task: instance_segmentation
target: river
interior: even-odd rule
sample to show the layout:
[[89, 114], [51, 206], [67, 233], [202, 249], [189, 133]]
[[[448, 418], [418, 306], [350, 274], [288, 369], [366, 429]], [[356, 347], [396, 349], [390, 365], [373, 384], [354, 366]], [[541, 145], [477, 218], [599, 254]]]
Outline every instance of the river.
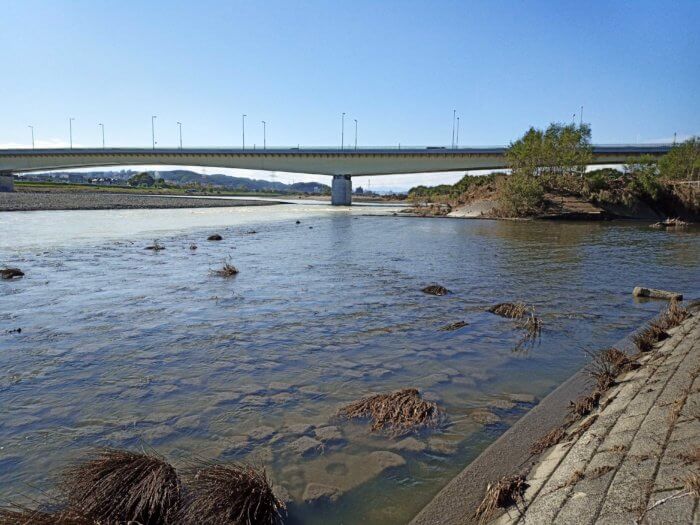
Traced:
[[[99, 446], [152, 447], [179, 467], [193, 458], [252, 461], [265, 466], [271, 479], [291, 494], [290, 523], [398, 524], [407, 522], [443, 485], [528, 409], [586, 362], [586, 352], [610, 345], [662, 308], [663, 303], [633, 300], [631, 290], [638, 285], [682, 291], [689, 297], [700, 297], [700, 230], [660, 231], [638, 223], [585, 223], [426, 219], [393, 216], [392, 209], [354, 207], [350, 210], [306, 204], [227, 209], [40, 212], [0, 213], [0, 265], [18, 266], [27, 273], [23, 279], [0, 282], [0, 494], [3, 501], [30, 502], [53, 490], [59, 470]], [[368, 425], [334, 421], [337, 408], [366, 394], [416, 386], [448, 412], [449, 426], [406, 443], [370, 433]], [[521, 333], [512, 322], [484, 311], [491, 304], [515, 299], [532, 304], [544, 323], [540, 340], [520, 347]], [[309, 482], [335, 487], [341, 495], [334, 503], [300, 504]], [[405, 464], [382, 472], [370, 453], [388, 450], [403, 457]], [[318, 439], [314, 431], [330, 424], [338, 428], [321, 430], [323, 448], [298, 454], [299, 437]], [[229, 259], [241, 272], [227, 280], [211, 273]], [[421, 293], [421, 287], [441, 283], [454, 293], [440, 298]], [[143, 249], [156, 237], [166, 249], [156, 253]], [[461, 329], [443, 332], [442, 326], [459, 321], [469, 323]], [[222, 242], [207, 242], [210, 233], [221, 233]], [[490, 424], [484, 424], [483, 409], [490, 411]]]

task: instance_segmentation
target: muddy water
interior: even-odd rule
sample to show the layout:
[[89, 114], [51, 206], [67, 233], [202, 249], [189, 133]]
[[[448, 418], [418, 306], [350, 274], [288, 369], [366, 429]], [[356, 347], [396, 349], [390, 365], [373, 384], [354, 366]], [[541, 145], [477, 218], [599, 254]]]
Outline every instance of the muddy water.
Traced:
[[[17, 265], [27, 272], [25, 279], [0, 283], [0, 494], [3, 500], [28, 501], [51, 489], [59, 469], [95, 446], [139, 447], [148, 444], [181, 466], [191, 456], [264, 463], [273, 481], [289, 493], [293, 523], [405, 523], [454, 475], [529, 408], [585, 362], [584, 351], [611, 344], [662, 306], [656, 302], [634, 302], [630, 290], [639, 284], [700, 295], [700, 232], [661, 232], [636, 224], [521, 223], [364, 216], [367, 211], [285, 206], [223, 210], [152, 210], [0, 214], [0, 265]], [[369, 393], [415, 385], [445, 408], [451, 420], [447, 428], [404, 442], [370, 434], [366, 425], [338, 423], [332, 417], [339, 406]], [[514, 352], [521, 335], [511, 322], [483, 311], [490, 304], [516, 298], [533, 303], [545, 323], [541, 339], [536, 345]], [[229, 256], [241, 273], [228, 281], [209, 274]], [[454, 292], [442, 298], [423, 295], [419, 289], [436, 281]], [[303, 494], [331, 494], [334, 501], [303, 505]], [[156, 236], [167, 249], [156, 254], [142, 248]], [[440, 331], [441, 326], [463, 320], [469, 325], [454, 331]], [[215, 231], [224, 235], [222, 242], [206, 242], [206, 235]]]

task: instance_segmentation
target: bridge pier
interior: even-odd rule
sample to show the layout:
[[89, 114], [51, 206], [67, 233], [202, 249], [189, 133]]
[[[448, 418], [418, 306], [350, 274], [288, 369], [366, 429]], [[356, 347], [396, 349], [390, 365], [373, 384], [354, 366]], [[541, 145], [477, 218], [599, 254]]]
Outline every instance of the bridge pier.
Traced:
[[0, 192], [14, 192], [14, 180], [12, 172], [8, 171], [0, 171]]
[[352, 185], [351, 176], [347, 175], [334, 175], [333, 178], [332, 183], [331, 204], [339, 206], [350, 206], [352, 202]]

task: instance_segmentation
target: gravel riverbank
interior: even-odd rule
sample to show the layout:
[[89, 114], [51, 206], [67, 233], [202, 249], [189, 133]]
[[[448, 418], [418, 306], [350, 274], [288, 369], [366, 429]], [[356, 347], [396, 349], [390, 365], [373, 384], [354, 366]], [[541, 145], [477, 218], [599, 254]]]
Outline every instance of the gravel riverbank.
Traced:
[[0, 193], [0, 211], [74, 210], [126, 209], [193, 208], [248, 206], [273, 205], [277, 203], [268, 201], [229, 199], [161, 196], [115, 193], [35, 193], [24, 192], [20, 193]]

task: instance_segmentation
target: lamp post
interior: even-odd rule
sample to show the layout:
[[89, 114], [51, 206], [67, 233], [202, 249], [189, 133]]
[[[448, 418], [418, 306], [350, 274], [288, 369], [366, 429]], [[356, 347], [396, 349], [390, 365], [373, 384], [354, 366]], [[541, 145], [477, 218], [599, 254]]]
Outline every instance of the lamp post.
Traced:
[[453, 109], [453, 117], [452, 136], [452, 148], [454, 148], [455, 144], [455, 134], [456, 114], [456, 109]]
[[580, 109], [580, 127], [582, 126], [583, 114], [583, 104]]
[[247, 115], [243, 113], [242, 118], [242, 149], [245, 150], [245, 119]]
[[183, 146], [182, 143], [182, 123], [178, 121], [177, 123], [179, 130], [179, 146], [182, 151]]
[[457, 117], [456, 134], [456, 144], [455, 142], [456, 148], [459, 148], [459, 137], [460, 121], [460, 117]]
[[355, 129], [355, 142], [354, 149], [357, 150], [358, 134], [358, 123], [357, 119], [354, 119]]
[[341, 116], [341, 150], [345, 149], [344, 148], [344, 118], [346, 113], [344, 111]]
[[104, 127], [103, 123], [99, 123], [98, 125], [101, 129], [102, 141], [102, 148], [105, 149], [105, 136]]
[[266, 149], [266, 121], [261, 121], [263, 125], [263, 140], [264, 138], [263, 145], [263, 149]]
[[75, 118], [71, 117], [69, 119], [69, 133], [70, 149], [73, 149], [72, 128], [72, 123]]
[[154, 123], [157, 116], [153, 115], [151, 118], [152, 124], [152, 149], [156, 150], [155, 149], [155, 145], [156, 144], [155, 137], [155, 127]]
[[31, 125], [27, 126], [31, 129], [32, 145], [32, 149], [35, 149], [35, 145], [34, 130], [34, 126]]

